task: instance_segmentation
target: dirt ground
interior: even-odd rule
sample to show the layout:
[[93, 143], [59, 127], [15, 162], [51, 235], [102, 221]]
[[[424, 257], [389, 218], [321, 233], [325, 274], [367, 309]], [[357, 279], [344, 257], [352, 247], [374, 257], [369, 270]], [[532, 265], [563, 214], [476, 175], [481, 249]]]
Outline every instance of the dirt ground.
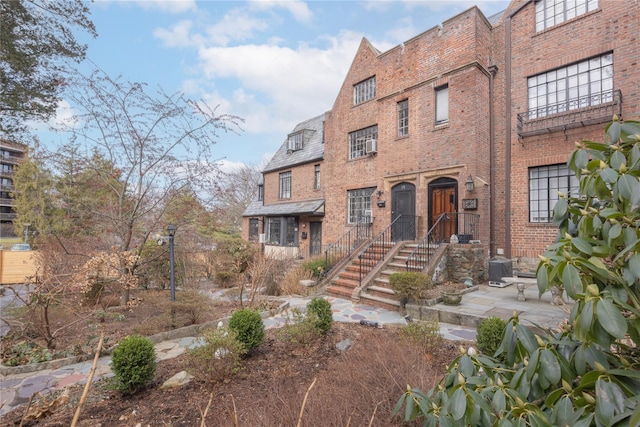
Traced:
[[[240, 371], [223, 382], [211, 383], [197, 375], [197, 367], [190, 366], [185, 356], [159, 362], [154, 382], [133, 396], [125, 396], [109, 387], [106, 380], [93, 383], [79, 419], [80, 426], [297, 426], [334, 426], [401, 426], [400, 418], [391, 416], [394, 406], [408, 385], [426, 390], [434, 386], [444, 372], [446, 366], [459, 352], [460, 342], [445, 342], [433, 351], [425, 352], [424, 347], [401, 338], [396, 328], [377, 329], [357, 324], [335, 323], [327, 335], [304, 344], [287, 339], [280, 330], [267, 330], [265, 341], [246, 358]], [[116, 316], [104, 324], [112, 343], [133, 332], [140, 333], [166, 327], [167, 319], [152, 302], [157, 299], [147, 295], [139, 295], [124, 317]], [[35, 421], [23, 421], [24, 408], [18, 408], [0, 419], [0, 426], [36, 425], [41, 426], [70, 426], [82, 392], [82, 385], [66, 388], [70, 401], [45, 418]], [[89, 341], [87, 334], [95, 336], [95, 326], [87, 326], [87, 322], [78, 322], [64, 333], [66, 338], [59, 341], [58, 348]], [[160, 390], [163, 382], [184, 369], [195, 373], [194, 380], [182, 388], [171, 390]], [[232, 301], [224, 304], [214, 304], [198, 317], [199, 322], [222, 317], [240, 306]], [[349, 338], [354, 345], [343, 354], [336, 349], [336, 344]], [[33, 405], [41, 405], [55, 400], [62, 392], [35, 399]], [[182, 312], [181, 322], [189, 323], [189, 316]]]
[[[243, 370], [225, 382], [210, 384], [197, 377], [184, 388], [164, 391], [159, 388], [164, 381], [185, 368], [186, 357], [159, 362], [155, 380], [149, 387], [129, 398], [111, 390], [102, 382], [95, 383], [90, 390], [89, 397], [80, 417], [79, 426], [297, 426], [305, 395], [309, 392], [302, 416], [302, 426], [403, 426], [398, 417], [392, 417], [393, 407], [408, 385], [425, 389], [434, 385], [458, 351], [458, 343], [447, 342], [434, 353], [426, 354], [418, 347], [400, 339], [395, 329], [376, 329], [356, 324], [335, 324], [328, 335], [305, 346], [280, 339], [276, 330], [269, 330], [265, 342], [245, 360]], [[47, 418], [22, 424], [45, 426], [70, 426], [82, 391], [80, 385], [68, 389], [70, 393], [69, 403]], [[1, 419], [0, 425], [19, 426], [24, 411], [20, 408]], [[349, 337], [355, 344], [344, 353], [337, 352], [335, 344]], [[49, 402], [57, 396], [49, 395]]]

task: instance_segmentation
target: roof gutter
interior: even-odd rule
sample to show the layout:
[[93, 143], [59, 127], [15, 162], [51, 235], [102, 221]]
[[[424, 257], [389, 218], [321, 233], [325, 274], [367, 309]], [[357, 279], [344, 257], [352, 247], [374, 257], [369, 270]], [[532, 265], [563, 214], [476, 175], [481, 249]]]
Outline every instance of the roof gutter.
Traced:
[[505, 145], [505, 220], [505, 258], [511, 258], [511, 162], [511, 137], [512, 133], [511, 124], [512, 119], [511, 96], [511, 23], [512, 18], [534, 0], [527, 0], [518, 7], [510, 12], [506, 19], [505, 26], [505, 36], [506, 40], [505, 51], [505, 125], [506, 136]]

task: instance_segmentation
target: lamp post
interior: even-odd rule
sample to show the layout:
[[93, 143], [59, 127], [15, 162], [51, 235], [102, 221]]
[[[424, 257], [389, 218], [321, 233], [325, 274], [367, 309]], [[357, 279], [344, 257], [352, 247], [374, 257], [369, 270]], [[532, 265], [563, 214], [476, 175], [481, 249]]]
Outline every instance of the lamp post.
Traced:
[[172, 224], [168, 224], [167, 231], [169, 235], [169, 244], [170, 266], [170, 294], [171, 302], [175, 302], [175, 281], [174, 248], [174, 238], [176, 230], [176, 226]]
[[24, 233], [24, 243], [26, 244], [28, 239], [28, 235], [29, 227], [32, 225], [29, 223], [25, 223], [24, 226], [25, 226]]

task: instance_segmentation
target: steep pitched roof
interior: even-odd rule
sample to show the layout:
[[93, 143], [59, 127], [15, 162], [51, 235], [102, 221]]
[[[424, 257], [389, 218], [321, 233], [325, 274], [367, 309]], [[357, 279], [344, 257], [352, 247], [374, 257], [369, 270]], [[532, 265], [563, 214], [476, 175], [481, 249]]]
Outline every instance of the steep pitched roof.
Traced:
[[306, 131], [310, 138], [305, 141], [304, 145], [301, 150], [288, 151], [288, 137], [283, 143], [263, 170], [264, 173], [293, 166], [324, 159], [324, 146], [323, 125], [325, 118], [325, 114], [309, 119], [298, 124], [290, 134]]

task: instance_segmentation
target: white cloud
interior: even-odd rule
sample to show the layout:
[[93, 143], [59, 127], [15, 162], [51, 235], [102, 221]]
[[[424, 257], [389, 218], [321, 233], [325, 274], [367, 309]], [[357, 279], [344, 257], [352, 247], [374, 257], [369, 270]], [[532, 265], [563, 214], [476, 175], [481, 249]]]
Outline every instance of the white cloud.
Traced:
[[306, 3], [298, 0], [253, 0], [250, 2], [252, 9], [265, 10], [277, 8], [282, 8], [290, 12], [293, 17], [299, 22], [307, 23], [311, 21], [313, 15]]
[[[331, 108], [343, 80], [354, 56], [362, 36], [352, 32], [342, 32], [337, 36], [324, 38], [328, 48], [322, 49], [302, 45], [296, 48], [267, 45], [245, 45], [233, 47], [213, 47], [201, 49], [200, 56], [203, 74], [210, 79], [232, 78], [238, 80], [238, 87], [242, 88], [234, 91], [226, 101], [236, 114], [246, 119], [246, 130], [251, 133], [270, 132], [277, 130], [287, 133], [299, 121], [318, 115]], [[209, 96], [215, 98], [218, 94]]]
[[192, 11], [197, 9], [195, 0], [137, 0], [135, 3], [144, 9], [151, 10], [156, 10], [169, 13], [176, 14]]
[[159, 28], [154, 30], [153, 35], [164, 43], [168, 47], [183, 47], [196, 46], [202, 44], [202, 37], [196, 34], [192, 36], [190, 33], [193, 26], [192, 22], [188, 20], [181, 20], [169, 29]]
[[263, 31], [269, 28], [267, 23], [262, 20], [251, 16], [244, 10], [236, 9], [226, 14], [221, 21], [207, 28], [207, 33], [208, 37], [214, 44], [224, 46], [228, 44], [232, 41], [240, 41], [252, 38], [255, 31]]

